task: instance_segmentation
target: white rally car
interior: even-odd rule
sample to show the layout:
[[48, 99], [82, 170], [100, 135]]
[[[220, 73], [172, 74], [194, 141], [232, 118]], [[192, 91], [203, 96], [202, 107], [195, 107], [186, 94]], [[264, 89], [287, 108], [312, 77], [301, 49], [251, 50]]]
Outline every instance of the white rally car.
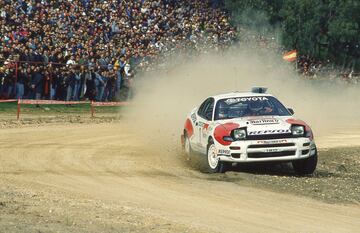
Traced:
[[183, 146], [189, 157], [195, 152], [203, 154], [206, 168], [210, 172], [225, 172], [232, 163], [265, 162], [292, 162], [293, 167], [295, 172], [299, 174], [312, 174], [316, 168], [317, 162], [317, 152], [311, 128], [304, 122], [293, 117], [294, 113], [292, 109], [288, 109], [272, 95], [265, 93], [267, 88], [253, 88], [251, 92], [236, 92], [218, 95], [207, 98], [199, 107], [193, 109], [186, 120], [182, 137]]

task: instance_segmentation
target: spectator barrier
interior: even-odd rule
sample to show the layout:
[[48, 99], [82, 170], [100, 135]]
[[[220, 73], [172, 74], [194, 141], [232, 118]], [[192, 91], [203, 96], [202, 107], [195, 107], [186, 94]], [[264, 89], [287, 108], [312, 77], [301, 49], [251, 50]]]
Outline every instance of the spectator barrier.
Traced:
[[15, 102], [18, 100], [14, 99], [8, 99], [6, 100], [0, 100], [0, 103], [4, 103]]
[[91, 117], [94, 117], [95, 113], [95, 107], [116, 106], [128, 106], [130, 102], [105, 102], [85, 101], [66, 101], [46, 100], [42, 100], [22, 99], [17, 99], [19, 100], [13, 99], [10, 99], [6, 100], [0, 100], [0, 104], [1, 103], [17, 102], [17, 120], [21, 119], [20, 118], [21, 109], [21, 105], [74, 105], [85, 104], [89, 104], [91, 113]]
[[90, 105], [91, 107], [91, 116], [94, 117], [95, 111], [95, 107], [113, 106], [125, 106], [129, 105], [129, 102], [97, 102], [91, 101]]

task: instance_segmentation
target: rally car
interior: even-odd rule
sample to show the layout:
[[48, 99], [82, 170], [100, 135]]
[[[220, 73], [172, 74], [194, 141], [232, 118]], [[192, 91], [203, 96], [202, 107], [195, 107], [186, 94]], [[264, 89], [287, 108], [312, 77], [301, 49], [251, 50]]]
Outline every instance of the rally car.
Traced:
[[253, 88], [251, 92], [235, 92], [213, 96], [206, 99], [200, 106], [193, 109], [187, 117], [184, 127], [182, 138], [183, 147], [186, 153], [190, 158], [194, 153], [203, 154], [204, 162], [206, 167], [209, 172], [225, 172], [235, 163], [264, 162], [292, 162], [293, 169], [296, 173], [304, 175], [313, 173], [316, 168], [317, 162], [317, 151], [312, 130], [306, 123], [293, 117], [294, 112], [291, 108], [287, 108], [276, 98], [272, 95], [266, 93], [266, 88]]

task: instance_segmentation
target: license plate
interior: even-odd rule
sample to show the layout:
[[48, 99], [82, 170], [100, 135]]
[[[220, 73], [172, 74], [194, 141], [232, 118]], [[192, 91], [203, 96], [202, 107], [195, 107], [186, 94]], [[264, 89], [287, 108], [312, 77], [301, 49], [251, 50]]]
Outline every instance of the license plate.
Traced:
[[276, 148], [272, 148], [270, 149], [266, 149], [265, 152], [269, 153], [276, 152], [280, 152], [281, 150]]
[[258, 144], [276, 144], [285, 143], [288, 141], [284, 139], [282, 140], [278, 140], [264, 141], [257, 141]]

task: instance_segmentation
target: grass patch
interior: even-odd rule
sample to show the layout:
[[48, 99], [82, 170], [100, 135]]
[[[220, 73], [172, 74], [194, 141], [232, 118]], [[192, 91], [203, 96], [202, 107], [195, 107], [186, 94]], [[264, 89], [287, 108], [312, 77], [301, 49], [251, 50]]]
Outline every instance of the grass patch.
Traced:
[[[57, 113], [66, 114], [90, 114], [91, 111], [89, 102], [85, 104], [69, 105], [21, 105], [21, 114], [59, 114]], [[4, 113], [12, 114], [17, 112], [17, 106], [18, 108], [16, 101], [11, 103], [0, 103], [0, 114], [6, 114]], [[124, 107], [114, 106], [108, 106], [104, 107], [95, 107], [95, 113], [114, 113], [114, 114], [118, 113]]]

